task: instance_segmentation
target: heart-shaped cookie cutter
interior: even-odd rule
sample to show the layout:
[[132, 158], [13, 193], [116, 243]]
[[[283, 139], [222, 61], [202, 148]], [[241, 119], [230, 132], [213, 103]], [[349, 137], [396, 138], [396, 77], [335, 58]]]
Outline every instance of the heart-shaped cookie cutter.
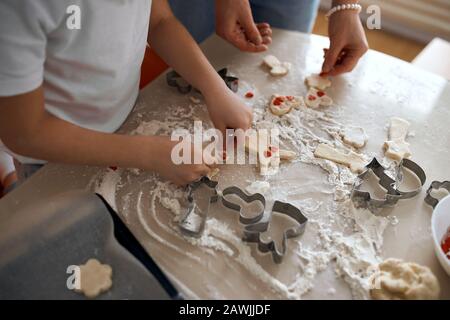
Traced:
[[[398, 164], [395, 180], [386, 174], [387, 169], [381, 165], [377, 159], [373, 157], [373, 160], [366, 166], [366, 170], [359, 175], [353, 187], [351, 198], [357, 208], [366, 208], [375, 213], [380, 209], [396, 205], [399, 200], [412, 198], [420, 193], [426, 180], [426, 175], [423, 169], [416, 163], [408, 159], [404, 159]], [[378, 184], [386, 190], [386, 194], [384, 199], [379, 199], [373, 198], [369, 192], [359, 190], [367, 178], [372, 171], [379, 180]], [[403, 168], [405, 168], [412, 172], [420, 181], [420, 185], [417, 189], [409, 191], [402, 191], [398, 189], [398, 187], [403, 177]]]
[[440, 200], [432, 196], [431, 192], [434, 190], [445, 189], [449, 192], [450, 192], [450, 181], [433, 181], [428, 189], [427, 188], [426, 195], [424, 201], [434, 209], [439, 202]]
[[[277, 264], [281, 263], [287, 250], [287, 239], [301, 235], [304, 231], [308, 220], [302, 213], [300, 209], [290, 204], [279, 201], [275, 201], [271, 211], [266, 214], [266, 199], [262, 194], [258, 193], [249, 195], [237, 186], [231, 186], [224, 189], [219, 196], [217, 189], [218, 182], [213, 181], [206, 177], [203, 178], [189, 186], [188, 199], [190, 205], [185, 215], [179, 222], [180, 229], [185, 235], [196, 237], [200, 237], [204, 230], [204, 227], [211, 204], [217, 202], [220, 197], [225, 207], [239, 213], [239, 221], [244, 227], [243, 240], [247, 242], [257, 243], [259, 251], [263, 253], [271, 252], [273, 260]], [[260, 235], [267, 231], [274, 212], [286, 215], [290, 217], [296, 221], [297, 225], [284, 230], [281, 248], [280, 250], [274, 240], [264, 241]], [[196, 206], [193, 196], [193, 192], [203, 184], [214, 191], [209, 199], [207, 212], [199, 215], [195, 212]], [[243, 214], [241, 205], [227, 199], [231, 195], [238, 197], [239, 199], [248, 204], [256, 201], [261, 204], [261, 210], [255, 215], [251, 217], [247, 217]], [[193, 218], [196, 214], [200, 220], [193, 224]]]
[[[166, 74], [166, 80], [168, 85], [176, 88], [180, 93], [185, 94], [189, 93], [194, 88], [190, 84], [179, 75], [176, 71], [172, 70]], [[219, 76], [223, 79], [228, 88], [234, 92], [238, 92], [239, 83], [239, 79], [236, 77], [228, 76], [228, 68], [224, 68], [218, 71]], [[198, 91], [197, 89], [194, 90]]]

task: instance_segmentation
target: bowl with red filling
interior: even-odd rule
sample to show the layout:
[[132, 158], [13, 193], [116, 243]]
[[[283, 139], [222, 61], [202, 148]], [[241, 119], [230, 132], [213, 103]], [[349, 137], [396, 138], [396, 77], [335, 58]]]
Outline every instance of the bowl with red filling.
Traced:
[[435, 251], [438, 259], [442, 266], [450, 277], [450, 195], [444, 198], [438, 203], [433, 212], [431, 224], [433, 237], [434, 241]]

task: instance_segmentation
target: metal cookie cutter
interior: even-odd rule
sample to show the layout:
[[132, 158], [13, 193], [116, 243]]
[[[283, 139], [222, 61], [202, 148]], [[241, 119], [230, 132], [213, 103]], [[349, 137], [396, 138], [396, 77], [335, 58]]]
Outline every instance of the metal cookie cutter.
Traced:
[[434, 209], [439, 202], [440, 200], [432, 196], [431, 193], [434, 190], [445, 189], [450, 192], [450, 181], [442, 181], [444, 182], [437, 181], [433, 181], [428, 189], [427, 188], [426, 195], [424, 201]]
[[[239, 220], [241, 224], [245, 225], [245, 228], [249, 230], [258, 230], [265, 231], [268, 227], [269, 219], [264, 219], [265, 208], [266, 206], [266, 201], [265, 197], [261, 193], [257, 193], [250, 195], [246, 194], [243, 190], [235, 186], [232, 186], [227, 188], [222, 191], [222, 204], [226, 207], [235, 211], [239, 212]], [[262, 208], [260, 212], [256, 216], [249, 218], [245, 217], [242, 213], [242, 207], [239, 205], [227, 200], [225, 197], [229, 195], [235, 195], [248, 204], [257, 201], [261, 204]]]
[[271, 252], [273, 261], [278, 264], [281, 263], [287, 250], [287, 239], [299, 236], [304, 233], [308, 219], [302, 214], [301, 210], [291, 204], [278, 201], [275, 201], [270, 217], [272, 217], [274, 212], [286, 215], [297, 221], [297, 225], [284, 231], [280, 249], [274, 240], [270, 240], [266, 243], [261, 237], [262, 232], [268, 231], [269, 222], [264, 230], [254, 231], [245, 230], [244, 235], [244, 241], [257, 243], [259, 251], [264, 253]]
[[[248, 242], [257, 243], [259, 251], [263, 253], [271, 252], [273, 261], [278, 264], [281, 263], [287, 250], [287, 239], [301, 235], [304, 231], [307, 223], [307, 218], [302, 214], [301, 210], [290, 204], [278, 201], [275, 201], [271, 211], [268, 215], [264, 215], [266, 202], [264, 195], [258, 193], [250, 195], [246, 194], [242, 189], [232, 186], [223, 190], [222, 195], [222, 202], [225, 207], [239, 212], [239, 221], [245, 226], [243, 240]], [[267, 242], [261, 238], [261, 234], [267, 231], [274, 212], [286, 215], [290, 217], [296, 221], [297, 225], [284, 231], [281, 248], [278, 248], [275, 241], [271, 240]], [[241, 212], [242, 207], [226, 199], [226, 195], [235, 195], [245, 202], [250, 203], [258, 200], [262, 205], [262, 210], [255, 216], [251, 218], [244, 217]]]
[[[177, 88], [180, 93], [185, 94], [189, 93], [192, 89], [192, 86], [179, 75], [176, 71], [172, 70], [166, 74], [166, 81], [169, 86]], [[239, 80], [237, 77], [228, 76], [228, 71], [226, 67], [218, 71], [219, 76], [223, 79], [227, 86], [234, 92], [238, 92]]]
[[[366, 208], [374, 212], [378, 209], [394, 206], [399, 200], [411, 198], [419, 194], [426, 180], [426, 175], [422, 168], [414, 162], [408, 159], [403, 159], [398, 166], [395, 180], [386, 174], [386, 170], [375, 157], [366, 167], [366, 169], [363, 173], [359, 175], [357, 181], [353, 187], [351, 198], [356, 207]], [[378, 184], [386, 190], [386, 194], [384, 199], [374, 199], [369, 192], [359, 190], [371, 171], [372, 171], [379, 180]], [[420, 181], [421, 186], [414, 190], [405, 192], [398, 189], [398, 185], [402, 180], [402, 173], [404, 167], [414, 173]]]
[[[224, 206], [239, 213], [239, 222], [245, 226], [243, 240], [249, 242], [258, 243], [258, 250], [264, 253], [271, 252], [274, 263], [281, 263], [286, 252], [287, 248], [287, 239], [301, 235], [304, 231], [307, 223], [307, 218], [302, 214], [301, 210], [290, 204], [278, 201], [275, 201], [271, 211], [266, 214], [266, 199], [262, 194], [258, 193], [249, 195], [239, 188], [235, 186], [228, 187], [222, 191], [221, 196], [217, 193], [217, 182], [213, 181], [206, 177], [203, 178], [189, 186], [188, 199], [190, 205], [185, 215], [180, 221], [179, 225], [182, 232], [188, 236], [199, 237], [203, 232], [207, 216], [211, 204], [217, 202], [220, 197]], [[276, 243], [272, 240], [266, 242], [261, 238], [261, 234], [269, 229], [269, 225], [274, 212], [287, 215], [296, 221], [297, 225], [284, 231], [281, 249], [277, 247]], [[202, 184], [206, 185], [210, 189], [214, 191], [209, 200], [207, 212], [197, 212], [197, 207], [192, 195]], [[242, 207], [226, 198], [231, 195], [236, 196], [248, 204], [256, 201], [261, 204], [261, 209], [254, 217], [247, 217], [242, 214]]]
[[[180, 219], [179, 223], [179, 227], [182, 233], [186, 234], [188, 236], [196, 237], [200, 237], [203, 232], [205, 225], [207, 214], [210, 205], [218, 200], [217, 188], [218, 182], [213, 181], [206, 177], [202, 177], [201, 179], [193, 183], [188, 186], [188, 201], [189, 205], [185, 215]], [[200, 210], [197, 205], [194, 199], [194, 192], [200, 187], [204, 185], [209, 188], [212, 192], [212, 196], [210, 196], [208, 204], [208, 208], [204, 211]]]

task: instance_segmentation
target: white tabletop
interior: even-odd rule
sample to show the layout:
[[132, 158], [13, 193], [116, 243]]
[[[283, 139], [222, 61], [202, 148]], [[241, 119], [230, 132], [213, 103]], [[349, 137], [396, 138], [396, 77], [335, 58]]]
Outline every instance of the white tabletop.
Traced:
[[[324, 195], [324, 188], [328, 188], [327, 177], [317, 166], [297, 162], [283, 166], [279, 176], [270, 178], [274, 196], [288, 186], [293, 190], [287, 198], [305, 208], [305, 214], [312, 218], [303, 237], [289, 241], [289, 252], [282, 265], [274, 265], [269, 256], [260, 256], [251, 245], [252, 264], [245, 265], [240, 257], [249, 253], [235, 250], [243, 247], [238, 237], [225, 236], [225, 248], [232, 248], [230, 255], [208, 247], [207, 243], [192, 245], [176, 233], [171, 214], [156, 202], [156, 212], [152, 212], [151, 201], [156, 186], [151, 174], [129, 170], [110, 171], [100, 168], [68, 166], [49, 164], [16, 190], [0, 201], [0, 222], [21, 208], [32, 205], [33, 201], [61, 192], [81, 188], [95, 189], [111, 201], [140, 242], [187, 296], [195, 298], [264, 298], [347, 299], [352, 297], [348, 282], [335, 274], [336, 262], [333, 258], [321, 268], [320, 263], [322, 256], [310, 252], [310, 269], [304, 259], [307, 251], [298, 252], [322, 241], [315, 233], [316, 226], [314, 217], [320, 216], [321, 221], [334, 218], [329, 209], [333, 202], [332, 195]], [[399, 116], [411, 122], [414, 136], [407, 138], [411, 145], [412, 159], [423, 167], [427, 175], [426, 189], [433, 180], [450, 180], [450, 132], [447, 127], [450, 116], [450, 85], [445, 79], [423, 71], [405, 62], [375, 51], [369, 51], [352, 73], [335, 79], [329, 93], [336, 103], [328, 112], [341, 124], [363, 126], [369, 135], [368, 145], [363, 149], [364, 154], [382, 156], [382, 145], [386, 138], [386, 125], [390, 117]], [[326, 38], [284, 31], [275, 30], [270, 51], [282, 60], [292, 62], [293, 68], [288, 76], [278, 79], [272, 78], [260, 65], [263, 55], [241, 53], [214, 35], [201, 46], [216, 69], [226, 66], [241, 79], [241, 87], [252, 87], [256, 95], [253, 101], [266, 101], [271, 94], [305, 95], [306, 89], [303, 80], [305, 76], [320, 70], [324, 47], [329, 46]], [[439, 264], [434, 253], [430, 230], [431, 209], [423, 203], [424, 189], [419, 196], [409, 201], [402, 201], [388, 213], [398, 218], [398, 224], [388, 224], [384, 233], [384, 239], [379, 258], [395, 257], [429, 266], [439, 280], [441, 287], [441, 298], [450, 299], [450, 280]], [[143, 121], [166, 118], [170, 108], [192, 104], [188, 97], [179, 94], [165, 84], [165, 77], [161, 76], [142, 91], [137, 107], [121, 130], [128, 133]], [[221, 187], [233, 184], [244, 187], [253, 179], [262, 180], [252, 166], [238, 167], [222, 168], [219, 180]], [[238, 224], [231, 216], [215, 215], [214, 220], [233, 227]], [[323, 203], [314, 213], [306, 204], [318, 203], [319, 199]], [[195, 117], [206, 118], [206, 112], [199, 106]], [[221, 228], [217, 227], [213, 236], [220, 239]], [[304, 294], [300, 294], [309, 284], [313, 287]]]

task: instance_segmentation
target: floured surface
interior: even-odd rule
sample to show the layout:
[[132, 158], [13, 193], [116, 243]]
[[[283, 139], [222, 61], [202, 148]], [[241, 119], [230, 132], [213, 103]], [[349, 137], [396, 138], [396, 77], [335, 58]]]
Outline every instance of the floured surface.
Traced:
[[[288, 240], [288, 254], [281, 265], [274, 265], [269, 255], [258, 255], [254, 245], [247, 245], [240, 240], [240, 229], [235, 212], [214, 207], [201, 239], [185, 239], [177, 232], [176, 221], [183, 204], [172, 200], [183, 198], [183, 191], [157, 180], [154, 175], [136, 170], [98, 170], [50, 165], [31, 179], [35, 187], [22, 200], [62, 190], [56, 183], [44, 189], [50, 179], [63, 183], [65, 188], [85, 185], [86, 181], [91, 181], [89, 188], [106, 194], [137, 238], [161, 267], [187, 296], [195, 298], [229, 299], [234, 298], [315, 298], [330, 299], [367, 298], [368, 289], [365, 285], [369, 266], [389, 257], [396, 257], [430, 266], [440, 281], [443, 297], [450, 298], [449, 280], [436, 260], [429, 228], [430, 209], [423, 205], [423, 194], [409, 201], [401, 202], [391, 214], [397, 220], [376, 217], [366, 211], [353, 210], [347, 198], [354, 175], [346, 167], [313, 157], [313, 152], [318, 143], [331, 142], [346, 149], [338, 133], [347, 126], [362, 126], [370, 137], [367, 146], [358, 151], [366, 155], [383, 157], [382, 146], [387, 134], [385, 126], [391, 116], [399, 116], [409, 121], [417, 137], [409, 137], [414, 161], [424, 167], [430, 181], [442, 178], [448, 171], [450, 136], [445, 119], [450, 119], [450, 88], [444, 80], [411, 68], [408, 64], [371, 52], [353, 73], [333, 80], [333, 86], [326, 91], [334, 101], [334, 106], [315, 109], [300, 108], [280, 117], [267, 113], [267, 101], [276, 92], [305, 96], [307, 89], [303, 82], [305, 77], [320, 70], [324, 46], [316, 36], [311, 43], [309, 38], [296, 33], [275, 31], [273, 49], [281, 61], [292, 61], [294, 67], [284, 78], [273, 78], [260, 67], [261, 56], [240, 54], [214, 37], [202, 46], [217, 68], [226, 66], [242, 80], [240, 94], [250, 91], [255, 93], [255, 98], [244, 101], [255, 106], [255, 118], [260, 126], [275, 125], [280, 128], [282, 136], [281, 147], [297, 152], [299, 158], [291, 162], [281, 162], [278, 175], [261, 177], [256, 167], [222, 166], [218, 177], [220, 190], [232, 184], [244, 188], [256, 181], [267, 181], [271, 185], [266, 195], [270, 200], [289, 201], [301, 208], [309, 220], [304, 236]], [[189, 128], [193, 125], [192, 118], [208, 120], [202, 102], [194, 106], [187, 96], [180, 95], [166, 86], [163, 76], [143, 91], [135, 112], [122, 130], [128, 133], [140, 126], [139, 132], [145, 134], [162, 134], [179, 126]], [[274, 229], [275, 237], [281, 230]]]

